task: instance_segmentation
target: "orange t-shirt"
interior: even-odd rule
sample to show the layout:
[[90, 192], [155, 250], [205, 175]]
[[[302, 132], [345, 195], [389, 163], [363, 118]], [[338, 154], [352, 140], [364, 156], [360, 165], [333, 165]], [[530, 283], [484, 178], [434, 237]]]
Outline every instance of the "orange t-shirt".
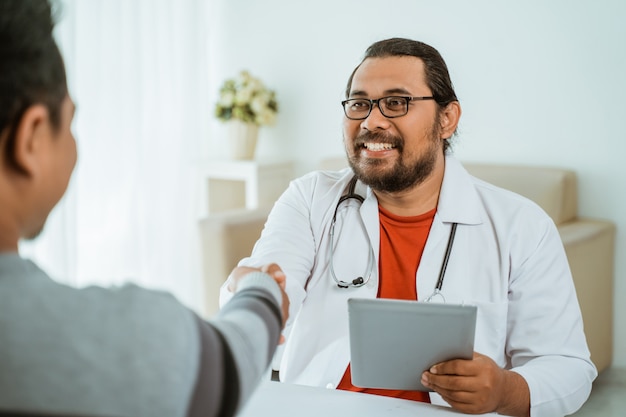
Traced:
[[[391, 213], [379, 206], [380, 228], [379, 283], [377, 298], [407, 299], [412, 300], [417, 300], [417, 291], [415, 277], [434, 217], [436, 209], [418, 216], [402, 217]], [[349, 364], [337, 388], [340, 389], [406, 399], [425, 402], [430, 402], [428, 392], [414, 391], [364, 388], [356, 387], [351, 383], [351, 369]]]

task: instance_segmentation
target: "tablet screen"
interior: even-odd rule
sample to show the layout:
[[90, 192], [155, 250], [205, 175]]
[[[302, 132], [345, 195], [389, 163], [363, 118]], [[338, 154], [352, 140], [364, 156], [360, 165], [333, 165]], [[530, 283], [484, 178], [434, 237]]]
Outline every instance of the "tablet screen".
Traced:
[[477, 310], [476, 306], [466, 305], [429, 303], [405, 300], [352, 298], [348, 300], [349, 318], [352, 384], [359, 387], [408, 390], [431, 391], [420, 383], [422, 373], [436, 363], [453, 359], [471, 359], [473, 354], [475, 326]]

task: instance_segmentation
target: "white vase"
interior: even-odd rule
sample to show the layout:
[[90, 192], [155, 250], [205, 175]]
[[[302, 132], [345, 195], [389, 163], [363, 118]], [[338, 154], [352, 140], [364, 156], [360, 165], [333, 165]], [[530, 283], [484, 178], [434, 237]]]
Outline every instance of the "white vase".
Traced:
[[243, 122], [239, 120], [233, 119], [228, 122], [228, 139], [230, 146], [230, 155], [231, 159], [240, 160], [250, 160], [254, 159], [258, 135], [258, 125], [251, 123]]

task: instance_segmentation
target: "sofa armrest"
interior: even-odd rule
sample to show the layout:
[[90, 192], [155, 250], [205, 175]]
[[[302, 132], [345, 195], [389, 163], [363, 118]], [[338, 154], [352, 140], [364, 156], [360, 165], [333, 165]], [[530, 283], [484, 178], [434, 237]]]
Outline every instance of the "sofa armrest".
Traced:
[[270, 208], [260, 208], [252, 210], [241, 209], [212, 214], [204, 218], [200, 222], [201, 245], [202, 251], [205, 300], [205, 315], [209, 317], [215, 314], [219, 308], [219, 289], [232, 270], [242, 258], [249, 256], [252, 251], [254, 245], [259, 238], [270, 210]]
[[575, 286], [583, 318], [586, 336], [592, 359], [599, 372], [605, 369], [611, 364], [613, 351], [613, 288], [614, 266], [615, 225], [608, 221], [585, 219], [579, 219], [574, 221], [563, 224], [558, 227], [567, 255]]

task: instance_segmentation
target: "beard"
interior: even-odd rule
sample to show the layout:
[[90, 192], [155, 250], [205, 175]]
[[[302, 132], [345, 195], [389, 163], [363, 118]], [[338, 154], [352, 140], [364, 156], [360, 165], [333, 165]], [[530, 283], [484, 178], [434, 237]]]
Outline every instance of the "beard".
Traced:
[[[403, 152], [404, 148], [404, 139], [398, 136], [366, 131], [358, 136], [354, 141], [352, 154], [346, 150], [349, 164], [358, 179], [375, 191], [393, 193], [410, 189], [422, 183], [431, 175], [437, 159], [438, 153], [442, 151], [442, 143], [439, 137], [438, 120], [436, 120], [428, 134], [428, 146], [418, 158], [413, 160], [406, 160], [406, 156]], [[382, 142], [392, 144], [398, 153], [398, 157], [391, 169], [384, 169], [384, 165], [388, 164], [386, 160], [374, 158], [365, 158], [361, 156], [362, 144], [366, 142]]]

